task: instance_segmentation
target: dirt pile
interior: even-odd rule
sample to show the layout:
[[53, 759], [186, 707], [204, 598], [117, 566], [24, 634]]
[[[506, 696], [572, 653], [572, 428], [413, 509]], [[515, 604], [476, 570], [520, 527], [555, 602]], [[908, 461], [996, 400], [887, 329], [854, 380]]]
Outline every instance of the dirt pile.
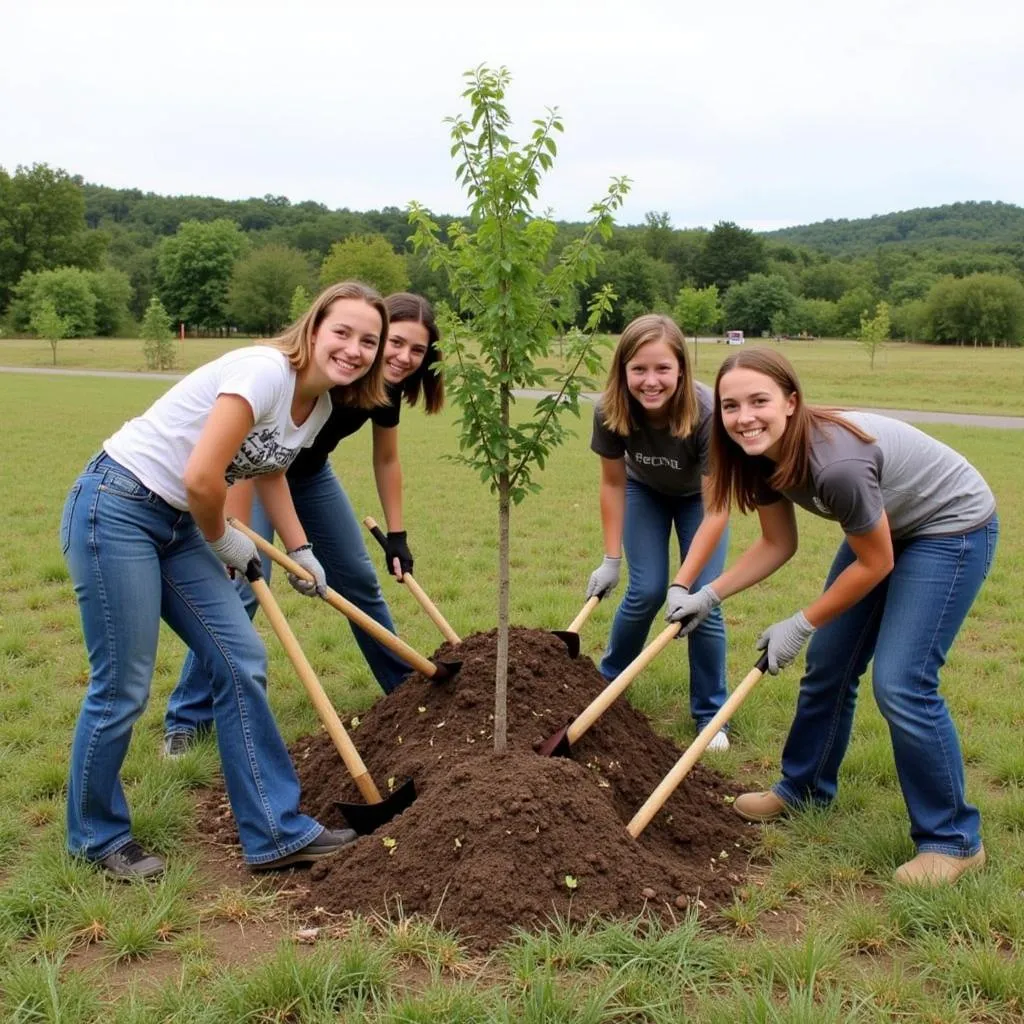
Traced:
[[[680, 749], [654, 733], [647, 719], [621, 698], [576, 745], [571, 759], [539, 757], [535, 751], [542, 741], [577, 715], [606, 684], [588, 658], [569, 659], [563, 644], [546, 632], [516, 628], [511, 631], [508, 709], [508, 751], [499, 757], [493, 753], [493, 696], [497, 631], [472, 636], [456, 647], [444, 646], [434, 655], [439, 659], [462, 659], [463, 668], [455, 680], [436, 686], [417, 675], [365, 714], [351, 735], [380, 791], [412, 776], [419, 796], [406, 812], [332, 859], [316, 865], [303, 880], [300, 909], [322, 907], [332, 912], [422, 913], [457, 931], [476, 948], [491, 948], [517, 927], [531, 929], [557, 915], [579, 921], [595, 915], [631, 918], [644, 911], [678, 916], [695, 900], [710, 908], [727, 901], [743, 877], [751, 831], [731, 810], [726, 799], [740, 790], [700, 763], [636, 842], [624, 831], [627, 822], [679, 757]], [[361, 800], [329, 738], [323, 732], [295, 743], [292, 750], [303, 788], [304, 809], [329, 825], [344, 825], [335, 800]]]

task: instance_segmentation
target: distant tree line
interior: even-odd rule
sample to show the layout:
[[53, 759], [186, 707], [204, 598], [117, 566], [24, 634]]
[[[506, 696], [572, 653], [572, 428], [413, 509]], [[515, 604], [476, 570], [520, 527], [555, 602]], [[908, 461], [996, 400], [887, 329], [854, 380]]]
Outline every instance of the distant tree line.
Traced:
[[[171, 197], [88, 184], [67, 172], [39, 164], [0, 172], [0, 317], [8, 331], [63, 332], [65, 337], [140, 334], [141, 322], [183, 324], [192, 332], [273, 334], [296, 317], [323, 283], [357, 276], [387, 292], [409, 287], [436, 302], [451, 300], [446, 281], [412, 250], [407, 213], [396, 207], [359, 212], [274, 196], [235, 201], [204, 197]], [[855, 221], [833, 221], [761, 235], [724, 221], [708, 229], [676, 229], [665, 212], [649, 212], [642, 224], [617, 227], [606, 245], [599, 272], [566, 312], [566, 320], [582, 322], [591, 297], [606, 284], [618, 297], [608, 329], [615, 332], [640, 312], [659, 311], [673, 315], [689, 334], [741, 329], [750, 335], [877, 337], [885, 324], [889, 338], [975, 345], [1024, 344], [1024, 208], [995, 203], [962, 203]], [[552, 254], [580, 237], [584, 225], [560, 222]], [[456, 218], [434, 215], [444, 235]]]

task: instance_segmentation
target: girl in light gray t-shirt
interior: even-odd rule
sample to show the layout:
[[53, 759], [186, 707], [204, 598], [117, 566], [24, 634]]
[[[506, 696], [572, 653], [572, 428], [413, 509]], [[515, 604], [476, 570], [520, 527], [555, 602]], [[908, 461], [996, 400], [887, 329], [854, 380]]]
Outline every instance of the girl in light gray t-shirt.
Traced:
[[793, 661], [810, 640], [796, 713], [782, 756], [782, 778], [770, 791], [741, 795], [733, 806], [747, 820], [768, 821], [802, 805], [831, 803], [836, 793], [839, 768], [849, 742], [859, 679], [873, 657], [873, 694], [890, 728], [897, 772], [908, 811], [916, 856], [896, 870], [897, 883], [948, 884], [985, 861], [978, 810], [967, 802], [959, 738], [939, 688], [939, 669], [989, 570], [999, 535], [995, 501], [986, 481], [960, 454], [911, 426], [884, 416], [827, 410], [805, 404], [793, 367], [774, 350], [754, 349], [729, 357], [718, 372], [712, 430], [713, 507], [724, 508], [735, 500], [741, 511], [758, 511], [762, 536], [724, 573], [689, 599], [680, 612], [701, 618], [706, 609], [775, 572], [795, 553], [798, 539], [794, 505], [838, 523], [845, 535], [820, 596], [805, 608], [765, 630], [758, 643], [764, 666], [773, 674]]

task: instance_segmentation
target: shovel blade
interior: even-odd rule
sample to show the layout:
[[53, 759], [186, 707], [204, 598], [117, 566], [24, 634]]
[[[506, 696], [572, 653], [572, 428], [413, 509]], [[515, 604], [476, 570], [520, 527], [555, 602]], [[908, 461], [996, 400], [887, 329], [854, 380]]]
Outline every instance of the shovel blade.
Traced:
[[550, 632], [565, 643], [570, 658], [575, 659], [579, 656], [580, 650], [580, 635], [576, 632], [565, 630], [554, 630]]
[[431, 683], [438, 684], [449, 681], [457, 675], [462, 666], [462, 661], [439, 661], [434, 663], [438, 671], [430, 678]]
[[569, 724], [546, 739], [537, 752], [542, 757], [571, 757], [571, 747], [568, 735]]
[[417, 796], [413, 779], [408, 778], [389, 795], [378, 803], [356, 803], [336, 802], [336, 806], [344, 816], [349, 826], [360, 835], [369, 835], [401, 813], [411, 805]]

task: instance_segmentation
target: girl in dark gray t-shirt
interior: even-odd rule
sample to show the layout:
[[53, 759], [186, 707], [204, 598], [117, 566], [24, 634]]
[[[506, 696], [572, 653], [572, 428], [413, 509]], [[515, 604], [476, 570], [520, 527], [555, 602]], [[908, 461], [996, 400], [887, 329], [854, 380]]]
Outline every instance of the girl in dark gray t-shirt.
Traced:
[[[683, 334], [669, 317], [651, 314], [636, 318], [625, 328], [613, 355], [606, 390], [595, 409], [591, 449], [601, 457], [600, 503], [605, 557], [588, 581], [586, 597], [603, 597], [617, 585], [623, 549], [628, 563], [628, 587], [614, 619], [610, 640], [598, 669], [608, 680], [616, 677], [641, 653], [651, 624], [666, 599], [670, 610], [693, 587], [713, 578], [724, 568], [728, 513], [706, 515], [702, 491], [708, 471], [708, 448], [712, 398], [710, 388], [693, 380]], [[725, 701], [725, 631], [721, 614], [710, 616], [688, 640], [690, 709], [698, 729], [711, 720]], [[669, 586], [670, 545], [673, 528], [678, 536], [681, 562]], [[713, 737], [709, 749], [728, 749], [728, 735], [721, 731]]]
[[838, 771], [849, 741], [859, 679], [872, 659], [874, 696], [888, 725], [917, 855], [896, 871], [897, 883], [946, 884], [985, 862], [978, 812], [966, 799], [959, 738], [939, 688], [939, 669], [991, 566], [998, 535], [995, 501], [984, 479], [960, 454], [913, 427], [884, 416], [828, 410], [806, 405], [792, 365], [774, 350], [750, 349], [728, 358], [717, 375], [712, 433], [713, 507], [727, 508], [734, 499], [742, 512], [757, 510], [762, 535], [726, 572], [690, 598], [678, 613], [701, 616], [725, 598], [776, 572], [797, 550], [796, 505], [839, 524], [845, 535], [820, 596], [808, 606], [765, 630], [758, 643], [773, 674], [793, 661], [810, 639], [795, 717], [782, 756], [782, 779], [768, 792], [743, 794], [733, 806], [747, 820], [767, 821], [804, 804], [828, 805], [836, 795]]

